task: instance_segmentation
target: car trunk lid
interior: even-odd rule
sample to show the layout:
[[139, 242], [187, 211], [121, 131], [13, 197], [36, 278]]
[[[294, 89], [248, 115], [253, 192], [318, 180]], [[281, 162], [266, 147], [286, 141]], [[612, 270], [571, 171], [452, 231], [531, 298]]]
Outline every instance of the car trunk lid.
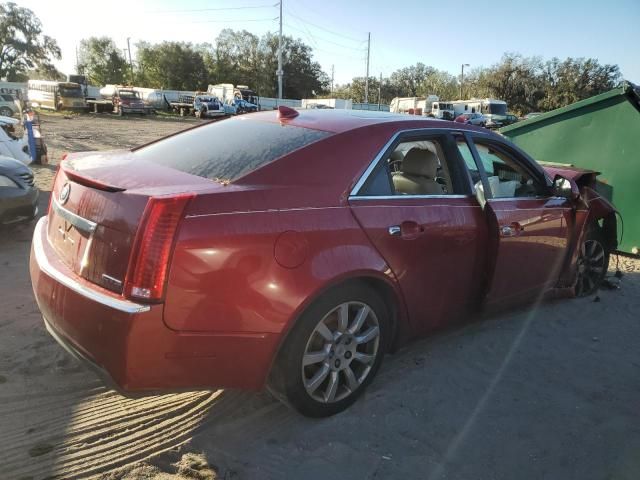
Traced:
[[137, 231], [150, 198], [162, 198], [180, 194], [218, 188], [218, 185], [208, 180], [169, 168], [133, 159], [130, 151], [116, 151], [100, 153], [74, 154], [62, 162], [53, 187], [48, 226], [48, 239], [60, 259], [76, 274], [94, 283], [117, 293], [122, 293]]

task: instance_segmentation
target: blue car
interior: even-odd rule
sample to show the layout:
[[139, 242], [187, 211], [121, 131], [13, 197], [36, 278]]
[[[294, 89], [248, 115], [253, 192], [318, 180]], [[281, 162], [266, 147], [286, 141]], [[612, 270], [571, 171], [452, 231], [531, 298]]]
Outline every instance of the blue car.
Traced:
[[224, 116], [226, 113], [223, 103], [215, 96], [203, 95], [197, 95], [194, 100], [194, 111], [197, 118], [207, 118]]

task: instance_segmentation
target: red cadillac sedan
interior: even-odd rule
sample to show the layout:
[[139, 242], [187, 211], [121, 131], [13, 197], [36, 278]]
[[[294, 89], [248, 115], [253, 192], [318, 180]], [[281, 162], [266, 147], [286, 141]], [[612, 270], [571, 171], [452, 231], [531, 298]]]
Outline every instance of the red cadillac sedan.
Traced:
[[212, 387], [258, 390], [266, 386], [279, 398], [308, 416], [327, 416], [345, 409], [363, 392], [380, 366], [384, 354], [410, 339], [465, 318], [482, 308], [534, 301], [553, 288], [574, 289], [579, 296], [595, 291], [605, 275], [611, 251], [617, 247], [615, 208], [594, 191], [595, 172], [552, 169], [547, 171], [507, 140], [486, 130], [453, 122], [373, 112], [334, 110], [296, 111], [282, 106], [279, 111], [259, 113], [202, 125], [131, 150], [71, 154], [61, 164], [54, 184], [49, 212], [35, 227], [30, 265], [33, 288], [48, 331], [73, 354], [89, 363], [123, 392], [151, 392]]

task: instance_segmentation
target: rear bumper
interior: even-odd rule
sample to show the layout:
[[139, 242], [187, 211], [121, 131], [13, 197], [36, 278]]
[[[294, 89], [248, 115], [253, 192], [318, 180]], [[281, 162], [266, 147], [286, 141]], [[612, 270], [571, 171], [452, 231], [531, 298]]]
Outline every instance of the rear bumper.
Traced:
[[136, 113], [147, 114], [149, 113], [151, 109], [147, 107], [132, 107], [122, 106], [120, 107], [124, 114], [125, 113]]
[[70, 271], [58, 258], [46, 238], [46, 218], [42, 218], [35, 227], [30, 263], [30, 270], [33, 290], [47, 328], [52, 335], [64, 348], [90, 366], [109, 384], [124, 392], [156, 391], [170, 391], [179, 389], [228, 387], [255, 390], [263, 387], [277, 344], [279, 336], [267, 333], [238, 332], [233, 334], [205, 334], [173, 331], [163, 323], [163, 305], [145, 305], [132, 302], [90, 283]]
[[38, 204], [39, 191], [35, 188], [31, 188], [27, 190], [15, 188], [9, 190], [16, 190], [11, 195], [0, 198], [0, 225], [24, 222], [32, 220], [38, 214], [37, 202]]

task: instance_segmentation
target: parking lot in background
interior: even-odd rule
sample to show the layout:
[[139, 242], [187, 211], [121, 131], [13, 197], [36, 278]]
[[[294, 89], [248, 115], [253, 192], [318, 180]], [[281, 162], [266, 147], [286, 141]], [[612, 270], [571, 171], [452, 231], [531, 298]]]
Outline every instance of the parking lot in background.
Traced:
[[[625, 273], [618, 290], [607, 290], [587, 298], [558, 300], [459, 326], [415, 342], [386, 359], [379, 374], [362, 399], [342, 414], [319, 421], [302, 417], [265, 394], [207, 391], [129, 399], [107, 390], [97, 378], [69, 356], [46, 331], [31, 292], [28, 261], [33, 224], [0, 231], [0, 287], [4, 295], [0, 318], [0, 478], [43, 478], [64, 473], [64, 478], [186, 478], [337, 479], [347, 478], [470, 479], [610, 478], [636, 480], [640, 475], [640, 423], [637, 409], [640, 404], [640, 321], [640, 261], [614, 256], [611, 263]], [[51, 165], [33, 166], [41, 196], [40, 211], [45, 213], [55, 167], [64, 152], [129, 148], [197, 124], [197, 120], [165, 117], [119, 118], [111, 115], [41, 115]]]

